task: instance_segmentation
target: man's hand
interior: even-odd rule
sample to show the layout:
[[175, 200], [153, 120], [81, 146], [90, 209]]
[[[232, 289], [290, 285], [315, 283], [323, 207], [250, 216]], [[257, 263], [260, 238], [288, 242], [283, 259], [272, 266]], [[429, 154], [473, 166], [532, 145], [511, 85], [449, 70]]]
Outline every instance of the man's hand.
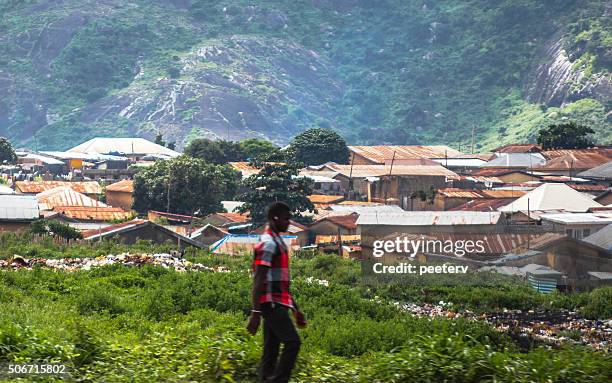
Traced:
[[297, 309], [294, 313], [294, 314], [298, 328], [304, 328], [307, 326], [307, 322], [304, 315], [301, 311], [297, 311]]
[[261, 321], [261, 317], [260, 313], [252, 312], [247, 326], [247, 330], [251, 335], [255, 335], [256, 334], [259, 327]]

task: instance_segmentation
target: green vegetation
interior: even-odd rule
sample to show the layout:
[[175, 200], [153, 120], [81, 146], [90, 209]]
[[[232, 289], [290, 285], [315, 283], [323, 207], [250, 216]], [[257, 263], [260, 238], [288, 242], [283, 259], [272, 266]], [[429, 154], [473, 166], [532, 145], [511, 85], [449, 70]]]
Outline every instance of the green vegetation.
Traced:
[[[562, 109], [526, 103], [523, 91], [531, 70], [540, 58], [537, 54], [557, 35], [561, 37], [574, 68], [585, 73], [584, 81], [609, 74], [611, 37], [605, 2], [594, 0], [534, 0], [404, 1], [400, 0], [366, 1], [318, 1], [240, 0], [173, 2], [138, 1], [114, 4], [40, 1], [2, 1], [0, 33], [0, 69], [9, 82], [0, 86], [8, 97], [0, 99], [0, 133], [21, 144], [36, 145], [30, 135], [37, 131], [42, 145], [61, 148], [101, 134], [125, 136], [137, 132], [146, 115], [126, 116], [115, 111], [102, 113], [106, 97], [115, 97], [109, 105], [121, 104], [127, 88], [154, 101], [160, 87], [197, 83], [201, 80], [186, 70], [183, 59], [211, 41], [222, 52], [232, 51], [231, 59], [225, 63], [201, 60], [202, 74], [214, 74], [225, 80], [235, 73], [245, 73], [258, 79], [237, 92], [252, 99], [262, 111], [285, 109], [283, 116], [266, 116], [267, 124], [282, 121], [284, 129], [292, 134], [309, 126], [329, 127], [341, 132], [349, 143], [445, 143], [456, 146], [469, 144], [475, 126], [478, 151], [513, 139], [534, 140], [537, 129], [560, 120], [566, 108], [579, 123], [589, 122], [599, 143], [610, 141], [609, 100], [592, 94], [595, 99], [570, 100]], [[256, 65], [263, 73], [249, 73], [246, 69], [255, 57], [242, 46], [235, 50], [234, 36], [278, 47], [303, 47], [322, 59], [329, 70], [319, 78], [300, 67], [309, 65], [307, 57], [297, 65], [280, 53], [273, 63], [263, 60]], [[176, 122], [185, 133], [207, 127], [194, 117], [199, 106], [183, 103]], [[305, 89], [316, 96], [311, 101], [298, 98]], [[295, 94], [284, 91], [285, 78], [290, 78]], [[187, 91], [185, 100], [199, 97]]]
[[139, 212], [145, 212], [149, 210], [156, 210], [174, 213], [192, 215], [196, 213], [202, 216], [222, 209], [221, 200], [231, 199], [236, 190], [238, 178], [238, 173], [228, 166], [209, 164], [200, 159], [183, 155], [167, 161], [157, 161], [154, 165], [143, 170], [136, 174], [134, 178], [134, 209]]
[[300, 222], [308, 222], [312, 219], [302, 214], [308, 211], [315, 212], [314, 205], [307, 197], [312, 194], [312, 180], [304, 177], [298, 177], [300, 166], [293, 163], [268, 163], [256, 162], [252, 164], [259, 169], [258, 173], [243, 179], [241, 185], [247, 190], [242, 194], [237, 196], [237, 200], [244, 202], [237, 210], [242, 213], [247, 213], [252, 221], [256, 223], [266, 223], [266, 208], [273, 202], [284, 202], [291, 207], [293, 219]]
[[[230, 273], [194, 272], [181, 273], [153, 266], [137, 268], [115, 265], [85, 271], [57, 272], [42, 269], [0, 272], [0, 362], [40, 359], [68, 364], [76, 379], [87, 381], [207, 381], [249, 382], [254, 380], [261, 349], [261, 334], [251, 338], [244, 329], [249, 308], [249, 257], [224, 257], [191, 251], [186, 257], [210, 266], [225, 265], [231, 269]], [[428, 319], [405, 315], [392, 304], [400, 291], [371, 290], [359, 285], [359, 264], [332, 256], [297, 256], [292, 261], [293, 291], [309, 318], [309, 327], [301, 332], [304, 341], [295, 376], [296, 382], [395, 382], [470, 381], [527, 382], [540, 381], [563, 382], [608, 382], [612, 360], [609, 355], [570, 345], [558, 350], [537, 347], [522, 351], [510, 339], [482, 323], [461, 319]], [[515, 304], [543, 307], [559, 301], [572, 308], [597, 307], [598, 316], [610, 312], [610, 289], [602, 289], [586, 294], [544, 296], [509, 281], [506, 289], [465, 287], [463, 291], [440, 290], [438, 296], [424, 293], [418, 289], [404, 292], [411, 301], [445, 298], [472, 308], [491, 310], [500, 308], [470, 297], [485, 298], [488, 294], [507, 295], [514, 291], [515, 298], [507, 300], [510, 309]], [[307, 281], [307, 277], [327, 279], [329, 287]], [[81, 248], [83, 255], [94, 255], [98, 250]], [[146, 244], [141, 242], [132, 252], [142, 251]]]
[[17, 161], [17, 157], [12, 145], [8, 139], [4, 137], [0, 137], [0, 163], [12, 164]]
[[338, 134], [330, 129], [318, 128], [310, 128], [299, 134], [291, 141], [289, 149], [291, 155], [295, 160], [305, 164], [306, 166], [313, 165], [319, 165], [328, 162], [335, 162], [341, 164], [347, 164], [349, 157], [349, 152], [345, 140]]
[[578, 125], [574, 122], [566, 122], [566, 123], [551, 125], [546, 128], [539, 131], [537, 141], [545, 150], [552, 149], [575, 149], [586, 148], [592, 145], [594, 143], [589, 139], [588, 135], [594, 133], [593, 129], [586, 126]]

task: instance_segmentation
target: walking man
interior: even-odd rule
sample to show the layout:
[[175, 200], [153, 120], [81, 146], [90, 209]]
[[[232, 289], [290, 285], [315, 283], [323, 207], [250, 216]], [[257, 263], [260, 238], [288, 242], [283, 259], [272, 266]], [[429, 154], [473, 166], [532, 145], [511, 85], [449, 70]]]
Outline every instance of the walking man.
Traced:
[[[252, 309], [247, 329], [253, 336], [257, 331], [263, 316], [264, 322], [263, 326], [264, 336], [263, 354], [259, 373], [261, 382], [285, 383], [289, 381], [300, 348], [301, 342], [298, 334], [289, 315], [289, 309], [293, 312], [298, 327], [302, 328], [306, 326], [306, 321], [290, 292], [289, 260], [287, 247], [280, 235], [288, 229], [291, 216], [289, 207], [280, 201], [269, 205], [267, 212], [268, 226], [254, 250], [254, 280], [252, 294]], [[281, 342], [284, 347], [280, 359], [278, 358]]]

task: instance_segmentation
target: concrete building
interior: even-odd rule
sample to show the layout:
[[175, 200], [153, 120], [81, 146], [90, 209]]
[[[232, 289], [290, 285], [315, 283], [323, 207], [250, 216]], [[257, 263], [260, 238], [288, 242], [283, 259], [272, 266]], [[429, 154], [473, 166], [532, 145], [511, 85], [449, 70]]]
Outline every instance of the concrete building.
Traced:
[[550, 214], [544, 214], [540, 216], [541, 221], [541, 225], [545, 228], [555, 232], [563, 232], [570, 237], [580, 239], [587, 237], [610, 224], [612, 224], [612, 212], [606, 213], [602, 212], [600, 213], [572, 213]]
[[32, 222], [38, 219], [40, 214], [37, 200], [34, 196], [2, 194], [0, 197], [0, 231], [17, 231], [29, 228]]
[[84, 240], [93, 241], [97, 241], [111, 238], [125, 244], [132, 244], [140, 240], [148, 240], [158, 244], [175, 244], [180, 248], [184, 248], [190, 246], [201, 248], [204, 246], [197, 241], [181, 235], [151, 221], [136, 219], [131, 221], [105, 227], [98, 230], [95, 229], [83, 231]]
[[126, 210], [131, 210], [133, 203], [133, 194], [134, 190], [133, 181], [127, 179], [112, 184], [107, 186], [105, 190], [106, 202], [112, 206], [120, 207]]

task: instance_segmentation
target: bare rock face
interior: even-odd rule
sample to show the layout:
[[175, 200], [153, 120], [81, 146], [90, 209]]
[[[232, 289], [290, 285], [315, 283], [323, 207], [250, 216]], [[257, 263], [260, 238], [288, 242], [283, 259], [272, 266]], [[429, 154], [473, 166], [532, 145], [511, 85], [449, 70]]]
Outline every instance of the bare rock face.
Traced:
[[114, 95], [102, 99], [85, 107], [78, 115], [76, 122], [94, 126], [99, 123], [119, 117], [133, 122], [131, 131], [126, 133], [152, 138], [158, 129], [164, 132], [167, 137], [176, 141], [179, 148], [185, 145], [188, 138], [202, 137], [237, 140], [252, 137], [267, 138], [279, 144], [285, 144], [297, 132], [321, 119], [334, 120], [334, 106], [342, 96], [342, 86], [334, 78], [330, 65], [316, 53], [293, 43], [268, 38], [235, 36], [228, 39], [211, 41], [194, 48], [191, 53], [182, 58], [180, 78], [174, 79], [163, 77], [154, 80], [138, 81], [149, 74], [145, 72], [139, 74], [130, 86]]
[[563, 37], [557, 36], [540, 50], [537, 60], [538, 64], [531, 73], [524, 88], [524, 94], [527, 101], [557, 107], [585, 98], [591, 98], [601, 101], [604, 105], [612, 102], [612, 77], [608, 74], [594, 74], [587, 77], [580, 68], [575, 68], [563, 47]]

